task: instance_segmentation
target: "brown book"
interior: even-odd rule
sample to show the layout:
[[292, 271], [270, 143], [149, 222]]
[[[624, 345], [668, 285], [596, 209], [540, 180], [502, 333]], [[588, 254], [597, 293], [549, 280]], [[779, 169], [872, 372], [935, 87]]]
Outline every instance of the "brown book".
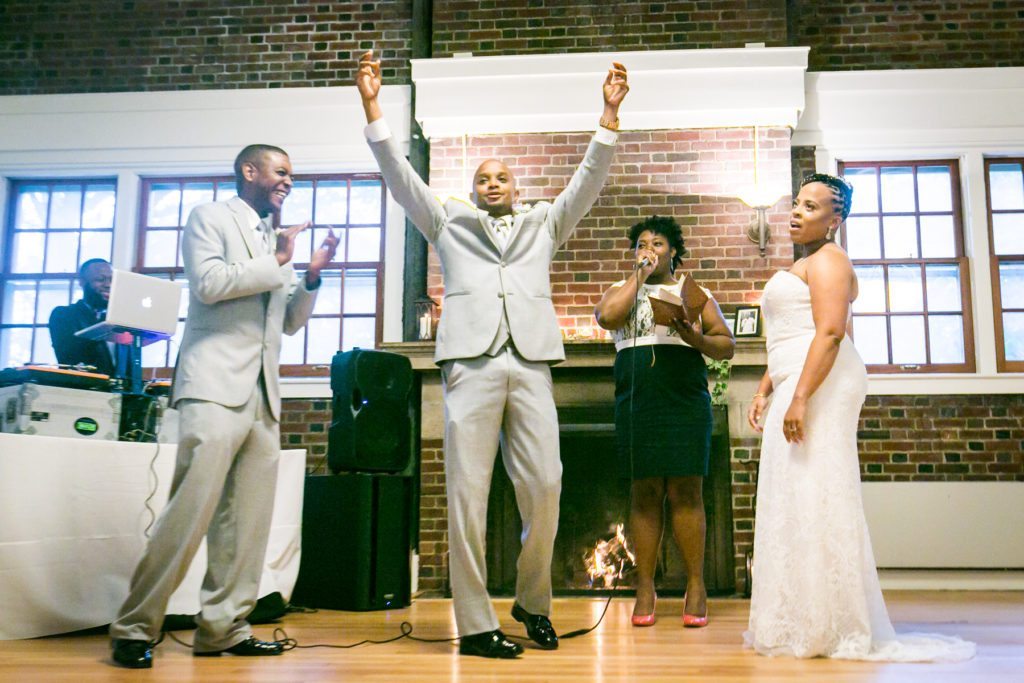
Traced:
[[656, 324], [671, 327], [674, 319], [690, 323], [697, 321], [708, 299], [708, 295], [704, 291], [692, 278], [686, 277], [683, 282], [682, 298], [665, 289], [660, 289], [648, 296], [652, 309], [653, 317]]

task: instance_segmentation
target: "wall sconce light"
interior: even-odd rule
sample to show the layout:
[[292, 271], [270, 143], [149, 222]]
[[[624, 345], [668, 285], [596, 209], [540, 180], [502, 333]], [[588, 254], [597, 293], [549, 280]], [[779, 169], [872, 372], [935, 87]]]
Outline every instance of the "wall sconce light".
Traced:
[[767, 245], [770, 240], [770, 233], [767, 216], [767, 210], [776, 204], [783, 194], [778, 189], [774, 189], [761, 182], [759, 176], [759, 127], [754, 126], [754, 181], [752, 185], [745, 186], [738, 191], [737, 197], [749, 207], [755, 209], [755, 214], [746, 228], [746, 234], [751, 241], [758, 244], [761, 257], [766, 255]]

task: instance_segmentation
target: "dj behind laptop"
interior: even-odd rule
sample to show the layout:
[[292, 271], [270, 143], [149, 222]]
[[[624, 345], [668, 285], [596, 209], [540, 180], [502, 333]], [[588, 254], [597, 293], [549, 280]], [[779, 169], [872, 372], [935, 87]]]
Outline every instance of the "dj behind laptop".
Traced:
[[105, 320], [78, 331], [76, 337], [107, 342], [115, 352], [117, 370], [113, 378], [79, 367], [27, 366], [0, 370], [0, 432], [7, 432], [105, 440], [156, 441], [172, 442], [177, 440], [177, 414], [167, 406], [169, 383], [153, 382], [143, 388], [141, 372], [141, 348], [145, 345], [170, 338], [177, 328], [181, 293], [180, 283], [120, 270], [114, 270]]

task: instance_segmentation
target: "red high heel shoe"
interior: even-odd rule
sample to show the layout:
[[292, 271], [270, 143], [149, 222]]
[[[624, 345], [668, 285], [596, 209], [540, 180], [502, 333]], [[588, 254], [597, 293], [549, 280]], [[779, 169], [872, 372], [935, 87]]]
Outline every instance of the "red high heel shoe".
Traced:
[[708, 626], [708, 609], [706, 606], [705, 614], [702, 616], [693, 615], [685, 612], [685, 603], [686, 597], [684, 594], [684, 603], [683, 626], [686, 628], [700, 628]]
[[[649, 627], [654, 625], [656, 621], [655, 611], [654, 610], [649, 614], [644, 615], [632, 614], [631, 617], [631, 624], [635, 627]], [[655, 607], [656, 605], [656, 596], [655, 598]]]

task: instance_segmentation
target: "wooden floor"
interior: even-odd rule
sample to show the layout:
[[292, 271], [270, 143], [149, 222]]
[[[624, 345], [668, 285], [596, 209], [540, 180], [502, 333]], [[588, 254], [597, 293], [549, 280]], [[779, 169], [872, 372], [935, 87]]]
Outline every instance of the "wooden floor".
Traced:
[[[118, 669], [109, 664], [107, 636], [101, 631], [23, 641], [0, 641], [0, 681], [167, 681], [263, 682], [372, 681], [411, 683], [433, 681], [538, 683], [542, 681], [616, 682], [621, 681], [764, 681], [893, 682], [897, 681], [960, 682], [1024, 681], [1024, 592], [886, 592], [890, 614], [899, 631], [923, 631], [962, 636], [979, 644], [977, 658], [961, 664], [888, 664], [761, 657], [741, 648], [741, 635], [746, 625], [749, 602], [736, 599], [711, 599], [710, 626], [701, 630], [681, 628], [680, 599], [658, 601], [659, 622], [651, 629], [629, 627], [630, 598], [614, 599], [603, 623], [594, 633], [564, 641], [555, 653], [529, 648], [521, 660], [500, 661], [458, 656], [454, 644], [413, 642], [407, 639], [383, 645], [366, 645], [347, 650], [320, 648], [293, 650], [275, 658], [193, 658], [189, 649], [168, 639], [155, 650], [155, 668], [149, 672]], [[324, 611], [311, 614], [290, 614], [280, 625], [303, 646], [319, 643], [346, 644], [366, 638], [383, 639], [397, 635], [403, 620], [415, 625], [414, 635], [437, 639], [453, 635], [450, 600], [418, 600], [411, 608], [389, 612], [355, 613]], [[604, 599], [566, 598], [556, 600], [553, 622], [562, 634], [594, 623], [604, 605]], [[522, 628], [508, 617], [511, 601], [495, 600], [506, 634], [523, 634]], [[271, 637], [273, 626], [258, 626], [257, 636]], [[189, 643], [193, 634], [186, 631], [175, 634]]]

